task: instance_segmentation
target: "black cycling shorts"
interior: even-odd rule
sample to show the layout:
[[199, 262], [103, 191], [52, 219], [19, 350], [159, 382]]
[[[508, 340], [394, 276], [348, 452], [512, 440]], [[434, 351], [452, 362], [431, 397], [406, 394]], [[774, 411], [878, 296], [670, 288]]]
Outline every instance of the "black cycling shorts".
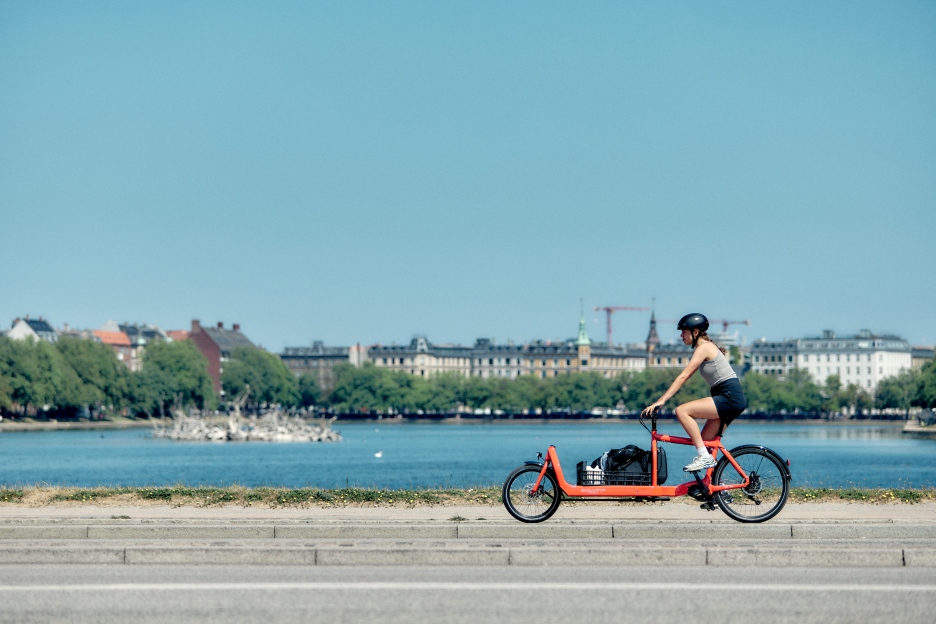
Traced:
[[721, 424], [719, 431], [719, 435], [721, 435], [721, 431], [746, 409], [747, 405], [747, 401], [745, 397], [740, 382], [737, 378], [730, 378], [716, 384], [711, 388], [711, 392]]

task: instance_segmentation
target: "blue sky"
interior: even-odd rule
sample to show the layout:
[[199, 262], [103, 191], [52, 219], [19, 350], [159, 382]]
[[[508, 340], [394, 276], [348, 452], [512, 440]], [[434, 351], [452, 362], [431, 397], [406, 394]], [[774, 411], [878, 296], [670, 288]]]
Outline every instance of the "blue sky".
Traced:
[[[936, 343], [936, 290], [933, 277], [936, 224], [936, 4], [929, 2], [587, 2], [84, 2], [0, 3], [0, 322], [28, 313], [75, 326], [98, 327], [108, 319], [156, 323], [165, 328], [187, 328], [191, 320], [239, 322], [247, 335], [271, 350], [321, 339], [331, 344], [404, 342], [418, 332], [435, 341], [471, 343], [478, 335], [518, 341], [574, 336], [582, 297], [586, 306], [655, 304], [660, 319], [699, 310], [713, 317], [751, 319], [747, 339], [795, 337], [823, 330], [896, 332], [915, 343]], [[615, 340], [636, 341], [646, 336], [648, 313], [617, 314]], [[587, 312], [592, 338], [603, 336], [603, 316]]]

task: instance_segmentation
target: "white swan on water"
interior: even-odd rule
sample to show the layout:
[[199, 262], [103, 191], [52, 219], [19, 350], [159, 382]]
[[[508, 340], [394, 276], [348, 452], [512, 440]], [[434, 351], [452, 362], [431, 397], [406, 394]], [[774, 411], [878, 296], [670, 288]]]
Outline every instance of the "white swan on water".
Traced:
[[382, 458], [383, 455], [382, 451], [379, 451], [374, 454], [374, 457], [378, 458]]

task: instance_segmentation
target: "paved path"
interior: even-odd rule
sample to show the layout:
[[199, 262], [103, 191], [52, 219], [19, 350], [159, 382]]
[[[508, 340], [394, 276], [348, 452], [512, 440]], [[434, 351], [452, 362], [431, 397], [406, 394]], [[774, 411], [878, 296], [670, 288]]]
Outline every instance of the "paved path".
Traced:
[[570, 505], [546, 523], [531, 525], [514, 521], [499, 507], [471, 507], [254, 509], [239, 507], [194, 508], [160, 505], [129, 508], [88, 506], [0, 507], [0, 563], [232, 564], [297, 565], [461, 565], [528, 566], [559, 565], [693, 566], [936, 567], [936, 505], [789, 505], [780, 516], [764, 524], [740, 524], [717, 512], [706, 512], [695, 506], [672, 502], [646, 505]]
[[711, 618], [731, 624], [757, 622], [804, 624], [838, 622], [853, 624], [930, 623], [936, 608], [936, 576], [932, 569], [859, 569], [643, 567], [579, 567], [553, 566], [546, 568], [411, 566], [300, 567], [296, 566], [176, 566], [0, 565], [0, 622], [102, 623], [199, 622], [233, 624], [252, 622], [378, 622], [390, 624], [457, 624], [632, 621], [677, 624]]
[[675, 501], [640, 505], [564, 505], [553, 519], [535, 526], [513, 521], [501, 507], [471, 507], [258, 509], [238, 507], [173, 507], [164, 503], [134, 507], [0, 505], [0, 622], [136, 623], [163, 622], [368, 622], [423, 624], [632, 621], [678, 623], [714, 617], [727, 623], [759, 621], [797, 624], [931, 622], [936, 611], [936, 504], [904, 505], [821, 504], [788, 506], [775, 520], [759, 525], [738, 524], [720, 513]]

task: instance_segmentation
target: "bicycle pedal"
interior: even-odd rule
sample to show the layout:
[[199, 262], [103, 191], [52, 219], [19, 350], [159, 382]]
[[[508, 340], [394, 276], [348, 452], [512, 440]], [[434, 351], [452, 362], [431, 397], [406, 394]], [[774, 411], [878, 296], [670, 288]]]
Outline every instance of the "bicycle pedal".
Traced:
[[713, 511], [717, 509], [717, 508], [713, 501], [710, 500], [700, 505], [700, 508], [704, 510]]
[[688, 488], [687, 495], [693, 498], [698, 501], [703, 502], [707, 502], [711, 500], [711, 498], [699, 485], [695, 484]]

